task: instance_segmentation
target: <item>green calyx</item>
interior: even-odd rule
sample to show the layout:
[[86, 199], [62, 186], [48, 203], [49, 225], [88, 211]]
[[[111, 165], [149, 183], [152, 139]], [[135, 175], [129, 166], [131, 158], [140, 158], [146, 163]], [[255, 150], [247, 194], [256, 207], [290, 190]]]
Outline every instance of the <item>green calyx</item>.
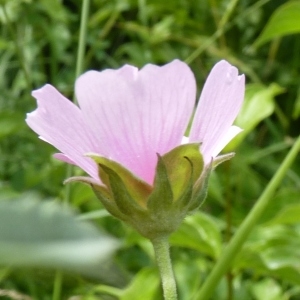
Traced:
[[131, 172], [118, 163], [110, 159], [92, 154], [87, 155], [97, 163], [99, 170], [99, 176], [103, 184], [103, 186], [88, 178], [79, 177], [71, 179], [67, 181], [77, 181], [88, 183], [104, 206], [112, 215], [130, 224], [139, 232], [144, 236], [152, 240], [160, 236], [165, 236], [170, 234], [176, 230], [186, 215], [199, 207], [206, 197], [207, 186], [209, 175], [213, 165], [208, 166], [204, 166], [203, 158], [199, 150], [200, 145], [197, 143], [191, 143], [178, 146], [162, 156], [157, 154], [158, 159], [153, 186], [150, 185], [137, 177]]

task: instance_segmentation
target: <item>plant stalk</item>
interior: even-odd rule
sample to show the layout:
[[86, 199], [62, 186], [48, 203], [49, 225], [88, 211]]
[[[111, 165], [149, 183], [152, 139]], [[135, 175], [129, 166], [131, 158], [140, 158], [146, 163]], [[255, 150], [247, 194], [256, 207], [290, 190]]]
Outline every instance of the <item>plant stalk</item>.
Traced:
[[61, 299], [62, 287], [63, 279], [63, 275], [61, 271], [59, 270], [57, 270], [55, 276], [53, 292], [52, 296], [52, 300], [59, 300]]
[[256, 203], [227, 246], [224, 250], [223, 254], [218, 261], [202, 287], [192, 299], [199, 300], [208, 300], [213, 293], [218, 283], [231, 266], [231, 264], [235, 257], [239, 252], [250, 233], [267, 207], [269, 203], [273, 200], [272, 196], [282, 181], [288, 170], [294, 161], [300, 149], [300, 135], [285, 158], [283, 162], [273, 177]]
[[20, 45], [17, 33], [12, 24], [8, 14], [6, 8], [5, 4], [2, 5], [2, 10], [8, 29], [9, 30], [13, 40], [15, 47], [16, 54], [22, 69], [27, 86], [29, 92], [30, 91], [31, 93], [32, 87], [32, 82], [26, 61], [24, 57], [24, 54]]
[[[75, 79], [79, 77], [79, 76], [82, 72], [84, 68], [84, 60], [86, 45], [86, 35], [87, 27], [89, 12], [90, 0], [83, 0], [82, 3], [81, 19], [80, 26], [79, 38], [77, 56], [76, 62]], [[65, 203], [69, 203], [70, 202], [71, 194], [71, 186], [69, 183], [65, 188], [65, 198], [64, 196]], [[67, 167], [66, 176], [68, 178], [72, 176], [73, 169], [72, 165], [68, 165]], [[73, 100], [73, 102], [76, 103], [76, 98], [74, 93]]]
[[165, 300], [177, 300], [177, 292], [175, 279], [172, 267], [170, 256], [169, 247], [168, 236], [162, 236], [151, 241], [153, 245], [155, 253], [156, 260], [159, 270], [161, 278], [162, 285], [164, 297]]

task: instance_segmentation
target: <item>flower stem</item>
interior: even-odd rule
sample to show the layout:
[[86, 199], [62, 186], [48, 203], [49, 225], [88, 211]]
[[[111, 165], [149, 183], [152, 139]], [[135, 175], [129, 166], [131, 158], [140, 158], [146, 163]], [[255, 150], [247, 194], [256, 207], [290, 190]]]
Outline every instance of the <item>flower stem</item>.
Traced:
[[171, 262], [169, 249], [168, 236], [163, 236], [152, 240], [152, 243], [154, 248], [156, 260], [159, 270], [161, 278], [163, 291], [165, 300], [177, 300], [177, 295], [176, 284], [173, 271]]
[[273, 200], [272, 196], [279, 185], [282, 181], [286, 173], [297, 156], [300, 149], [300, 138], [299, 136], [281, 165], [250, 212], [225, 249], [221, 257], [215, 266], [202, 287], [199, 291], [192, 299], [198, 299], [205, 300], [209, 299], [216, 287], [219, 281], [230, 267], [233, 260], [240, 250], [245, 241], [270, 202]]

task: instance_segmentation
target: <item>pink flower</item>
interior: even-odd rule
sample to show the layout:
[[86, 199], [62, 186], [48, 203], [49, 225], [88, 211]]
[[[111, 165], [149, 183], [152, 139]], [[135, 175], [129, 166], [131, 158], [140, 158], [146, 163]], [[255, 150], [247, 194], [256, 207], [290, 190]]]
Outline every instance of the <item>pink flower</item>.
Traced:
[[[186, 64], [178, 60], [174, 61], [161, 67], [149, 64], [140, 70], [132, 66], [126, 65], [117, 70], [89, 71], [79, 77], [76, 82], [75, 89], [79, 107], [74, 104], [62, 95], [52, 86], [48, 84], [31, 93], [37, 100], [38, 108], [27, 115], [26, 122], [40, 137], [61, 151], [55, 157], [61, 160], [78, 166], [99, 182], [97, 166], [95, 162], [84, 154], [93, 153], [107, 157], [118, 162], [127, 168], [138, 177], [151, 184], [154, 178], [157, 159], [156, 153], [164, 154], [182, 143], [185, 131], [193, 112], [196, 96], [196, 85], [193, 73]], [[201, 142], [201, 150], [205, 163], [209, 163], [241, 129], [232, 125], [240, 109], [244, 96], [244, 75], [238, 75], [238, 70], [227, 62], [223, 60], [216, 64], [209, 75], [203, 89], [195, 115], [187, 142]]]

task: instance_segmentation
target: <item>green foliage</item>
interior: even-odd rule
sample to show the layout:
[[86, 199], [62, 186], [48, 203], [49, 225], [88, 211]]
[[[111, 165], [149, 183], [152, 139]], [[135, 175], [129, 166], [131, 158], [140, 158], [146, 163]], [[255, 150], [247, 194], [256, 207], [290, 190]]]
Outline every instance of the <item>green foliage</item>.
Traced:
[[[141, 291], [144, 298], [148, 299], [157, 299], [157, 300], [161, 299], [160, 293], [158, 293], [160, 284], [157, 270], [145, 268], [141, 270], [130, 284], [122, 293], [120, 296], [120, 300], [139, 300], [141, 296]], [[146, 281], [148, 284], [144, 285]]]
[[52, 201], [40, 203], [31, 199], [15, 199], [17, 200], [0, 201], [0, 265], [7, 265], [17, 267], [47, 267], [79, 272], [92, 276], [96, 276], [101, 265], [117, 247], [117, 241], [102, 234], [94, 227], [88, 224], [78, 220], [74, 214]]
[[[87, 34], [87, 46], [83, 69], [117, 68], [128, 62], [140, 67], [149, 62], [163, 64], [177, 58], [188, 61], [195, 74], [200, 91], [206, 77], [213, 64], [223, 58], [237, 66], [247, 79], [246, 101], [236, 123], [245, 130], [226, 149], [236, 151], [236, 156], [216, 169], [210, 176], [208, 198], [199, 212], [187, 217], [177, 232], [171, 236], [171, 251], [181, 299], [191, 299], [205, 279], [227, 243], [277, 169], [299, 131], [300, 92], [299, 83], [299, 23], [299, 1], [243, 0], [199, 1], [177, 0], [169, 1], [95, 0], [91, 3]], [[51, 83], [67, 97], [72, 98], [74, 81], [81, 9], [81, 1], [37, 0], [0, 0], [0, 239], [0, 263], [6, 265], [0, 268], [0, 291], [13, 292], [29, 296], [34, 299], [52, 299], [54, 284], [59, 278], [50, 270], [31, 268], [37, 265], [68, 270], [62, 277], [61, 299], [138, 299], [159, 299], [161, 293], [151, 248], [147, 241], [107, 214], [88, 186], [75, 183], [70, 186], [70, 204], [78, 213], [78, 217], [47, 198], [64, 201], [68, 193], [61, 183], [68, 177], [65, 165], [51, 158], [54, 149], [36, 137], [24, 123], [25, 114], [37, 107], [29, 92], [47, 83]], [[300, 298], [299, 238], [299, 212], [300, 165], [298, 159], [275, 195], [272, 203], [235, 260], [227, 277], [222, 279], [212, 299], [295, 300]], [[108, 250], [115, 245], [113, 240], [99, 232], [96, 227], [114, 236], [121, 245], [110, 265], [103, 262]], [[73, 168], [72, 175], [81, 176], [81, 170]], [[79, 222], [79, 219], [91, 221], [93, 225]], [[97, 256], [101, 260], [91, 267]], [[89, 255], [81, 255], [82, 251], [89, 251]], [[28, 201], [27, 196], [39, 201]]]
[[254, 84], [248, 84], [246, 91], [244, 102], [241, 110], [235, 122], [240, 128], [243, 128], [243, 132], [236, 137], [226, 148], [226, 150], [231, 150], [235, 148], [238, 144], [242, 142], [245, 137], [262, 121], [268, 117], [274, 112], [275, 108], [275, 96], [276, 96], [284, 91], [276, 84], [272, 84], [268, 87], [265, 87], [260, 84]]
[[214, 259], [218, 258], [221, 252], [222, 248], [222, 240], [220, 232], [221, 227], [211, 216], [199, 212], [187, 218], [180, 228], [171, 236], [171, 243], [177, 246], [191, 249], [196, 250]]
[[280, 7], [275, 11], [262, 32], [255, 42], [254, 45], [258, 47], [267, 42], [275, 38], [278, 38], [286, 35], [298, 33], [300, 32], [300, 1], [289, 1]]

